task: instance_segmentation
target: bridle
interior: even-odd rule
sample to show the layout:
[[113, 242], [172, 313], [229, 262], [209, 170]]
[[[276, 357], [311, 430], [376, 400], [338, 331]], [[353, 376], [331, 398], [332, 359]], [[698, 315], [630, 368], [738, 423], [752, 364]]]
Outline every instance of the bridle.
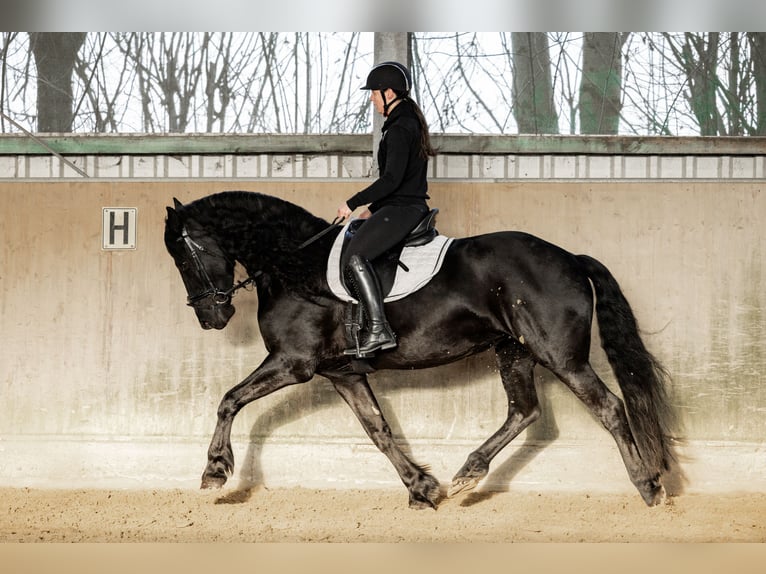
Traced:
[[199, 255], [200, 252], [205, 253], [210, 253], [205, 248], [190, 237], [185, 226], [178, 241], [183, 240], [188, 250], [196, 270], [207, 285], [207, 289], [197, 294], [187, 296], [187, 305], [194, 307], [200, 301], [207, 298], [211, 299], [214, 305], [222, 305], [230, 303], [231, 299], [236, 292], [238, 290], [254, 283], [256, 278], [262, 274], [261, 270], [252, 274], [244, 280], [235, 284], [227, 290], [222, 290], [215, 286], [208, 273]]
[[[183, 227], [178, 241], [183, 240], [197, 272], [207, 285], [207, 289], [197, 294], [187, 296], [187, 305], [194, 307], [200, 301], [210, 298], [215, 306], [228, 304], [233, 296], [238, 290], [254, 283], [256, 278], [264, 273], [260, 270], [250, 275], [245, 279], [235, 284], [227, 290], [222, 290], [214, 285], [198, 253], [210, 253], [207, 249], [189, 236], [187, 229]], [[339, 226], [342, 221], [342, 218], [335, 218], [329, 226], [307, 240], [297, 247], [296, 251], [304, 248], [313, 243], [333, 229]]]

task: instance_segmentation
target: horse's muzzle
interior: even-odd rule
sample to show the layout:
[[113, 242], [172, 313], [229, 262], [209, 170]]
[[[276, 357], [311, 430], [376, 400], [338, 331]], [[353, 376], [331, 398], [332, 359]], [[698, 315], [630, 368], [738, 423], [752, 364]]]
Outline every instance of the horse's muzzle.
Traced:
[[235, 313], [235, 306], [230, 305], [216, 305], [211, 308], [194, 308], [201, 327], [206, 330], [216, 329], [221, 330], [227, 326], [230, 319]]

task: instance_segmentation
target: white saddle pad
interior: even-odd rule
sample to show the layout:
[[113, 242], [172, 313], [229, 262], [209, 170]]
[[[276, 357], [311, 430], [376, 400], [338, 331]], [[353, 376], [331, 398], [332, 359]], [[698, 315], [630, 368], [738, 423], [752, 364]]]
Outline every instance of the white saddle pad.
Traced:
[[[390, 293], [383, 300], [387, 302], [398, 300], [418, 290], [427, 284], [440, 269], [447, 251], [454, 238], [439, 235], [426, 245], [414, 247], [404, 247], [399, 260], [410, 270], [406, 272], [401, 266], [397, 266], [397, 270], [393, 286]], [[346, 230], [351, 221], [342, 228], [334, 243], [328, 259], [327, 274], [327, 279], [331, 290], [335, 296], [344, 301], [356, 303], [355, 299], [346, 292], [341, 279], [340, 259], [343, 240]]]

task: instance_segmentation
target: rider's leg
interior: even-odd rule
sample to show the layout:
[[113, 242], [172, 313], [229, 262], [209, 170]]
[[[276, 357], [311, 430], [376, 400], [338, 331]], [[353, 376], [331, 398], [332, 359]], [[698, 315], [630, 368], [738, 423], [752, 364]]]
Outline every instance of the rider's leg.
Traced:
[[386, 319], [382, 294], [379, 280], [372, 266], [368, 261], [359, 255], [353, 255], [346, 269], [348, 275], [367, 316], [367, 330], [363, 332], [358, 350], [354, 348], [347, 350], [344, 354], [355, 354], [362, 358], [378, 350], [390, 349], [396, 346], [396, 338]]
[[[368, 319], [367, 329], [360, 334], [360, 343], [359, 356], [368, 355], [377, 350], [387, 349], [396, 346], [395, 337], [386, 320], [380, 283], [371, 262], [403, 240], [427, 212], [427, 208], [418, 206], [385, 206], [375, 211], [356, 232], [345, 252], [342, 267], [348, 283], [352, 285]], [[356, 349], [348, 349], [345, 354], [356, 354]]]

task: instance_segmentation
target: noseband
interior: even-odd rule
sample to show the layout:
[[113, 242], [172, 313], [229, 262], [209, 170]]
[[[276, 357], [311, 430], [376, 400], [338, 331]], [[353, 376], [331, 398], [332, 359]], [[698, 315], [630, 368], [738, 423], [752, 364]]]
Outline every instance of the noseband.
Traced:
[[254, 283], [255, 279], [263, 272], [258, 271], [242, 281], [237, 283], [227, 290], [222, 290], [215, 286], [200, 258], [199, 253], [209, 253], [205, 248], [190, 237], [184, 226], [180, 239], [184, 241], [194, 264], [196, 270], [207, 284], [207, 289], [202, 292], [195, 295], [189, 295], [187, 298], [187, 305], [194, 306], [200, 301], [210, 297], [214, 305], [221, 305], [228, 304], [236, 291], [249, 285]]

